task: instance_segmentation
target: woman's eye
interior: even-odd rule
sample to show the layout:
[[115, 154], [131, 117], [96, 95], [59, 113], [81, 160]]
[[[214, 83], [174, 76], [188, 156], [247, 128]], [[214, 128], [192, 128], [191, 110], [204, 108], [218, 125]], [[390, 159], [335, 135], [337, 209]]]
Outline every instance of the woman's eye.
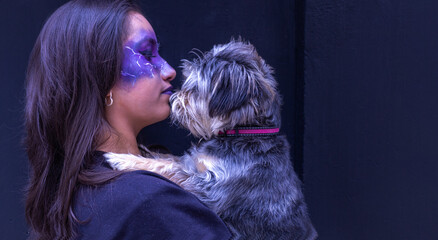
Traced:
[[152, 51], [146, 51], [148, 50], [144, 51], [140, 51], [141, 54], [147, 58], [151, 58], [156, 57], [153, 53]]

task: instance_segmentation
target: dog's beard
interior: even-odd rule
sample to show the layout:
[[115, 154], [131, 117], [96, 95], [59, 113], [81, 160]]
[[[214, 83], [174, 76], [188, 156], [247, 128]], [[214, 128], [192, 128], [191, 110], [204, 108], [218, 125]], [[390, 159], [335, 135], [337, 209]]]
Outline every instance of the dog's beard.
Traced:
[[224, 123], [217, 118], [213, 118], [209, 117], [208, 111], [208, 107], [205, 103], [205, 101], [197, 101], [196, 98], [192, 97], [190, 93], [182, 91], [179, 91], [171, 96], [171, 118], [174, 123], [180, 124], [187, 129], [196, 137], [207, 139], [211, 138], [214, 135], [224, 128]]

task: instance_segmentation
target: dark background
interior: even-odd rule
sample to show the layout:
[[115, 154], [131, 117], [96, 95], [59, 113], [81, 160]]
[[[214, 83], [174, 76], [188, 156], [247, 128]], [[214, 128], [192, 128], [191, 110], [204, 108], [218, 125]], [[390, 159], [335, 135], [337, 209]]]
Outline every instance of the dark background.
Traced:
[[306, 0], [305, 29], [305, 109], [304, 166], [305, 193], [313, 219], [322, 239], [419, 239], [438, 239], [438, 61], [438, 1], [428, 0], [329, 1], [325, 0]]
[[[215, 44], [227, 42], [231, 37], [240, 35], [254, 44], [263, 58], [274, 67], [284, 101], [282, 116], [282, 132], [286, 134], [293, 147], [292, 155], [296, 171], [304, 179], [304, 190], [312, 219], [321, 239], [337, 240], [364, 239], [438, 239], [436, 223], [438, 216], [438, 128], [436, 124], [438, 120], [438, 2], [431, 0], [378, 0], [374, 1], [342, 0], [265, 0], [179, 1], [162, 0], [158, 1], [140, 1], [145, 14], [154, 28], [161, 43], [161, 55], [176, 69], [179, 75], [171, 84], [180, 86], [180, 58], [193, 58], [188, 52], [194, 47], [206, 52]], [[45, 19], [65, 1], [43, 0], [1, 1], [0, 74], [3, 83], [0, 94], [0, 151], [1, 157], [0, 180], [0, 239], [25, 239], [27, 229], [24, 217], [24, 198], [22, 193], [27, 177], [27, 159], [21, 144], [23, 133], [24, 77], [28, 56]], [[143, 129], [138, 140], [144, 144], [158, 143], [166, 146], [179, 155], [190, 146], [191, 138], [187, 136], [188, 132], [164, 122]]]

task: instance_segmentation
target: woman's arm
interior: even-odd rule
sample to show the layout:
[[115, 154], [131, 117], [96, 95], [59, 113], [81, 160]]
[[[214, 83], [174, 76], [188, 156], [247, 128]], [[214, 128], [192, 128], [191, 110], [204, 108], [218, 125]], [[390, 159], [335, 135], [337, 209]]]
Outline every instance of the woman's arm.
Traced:
[[[203, 204], [194, 196], [175, 184], [156, 174], [144, 171], [133, 171], [123, 175], [113, 182], [97, 189], [82, 190], [75, 205], [78, 218], [82, 220], [90, 219], [90, 221], [80, 226], [81, 239], [201, 239], [228, 239], [232, 236], [220, 218]], [[88, 197], [94, 201], [84, 203]]]

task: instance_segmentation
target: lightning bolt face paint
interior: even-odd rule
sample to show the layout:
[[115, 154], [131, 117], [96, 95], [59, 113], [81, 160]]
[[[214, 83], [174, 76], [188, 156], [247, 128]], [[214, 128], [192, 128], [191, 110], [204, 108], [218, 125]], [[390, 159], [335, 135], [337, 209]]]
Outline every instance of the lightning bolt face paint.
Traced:
[[135, 39], [129, 41], [123, 46], [124, 58], [122, 65], [121, 78], [124, 83], [134, 86], [137, 81], [143, 78], [151, 78], [160, 77], [161, 71], [167, 71], [171, 68], [167, 62], [158, 54], [158, 45], [154, 32], [142, 30], [133, 38]]

